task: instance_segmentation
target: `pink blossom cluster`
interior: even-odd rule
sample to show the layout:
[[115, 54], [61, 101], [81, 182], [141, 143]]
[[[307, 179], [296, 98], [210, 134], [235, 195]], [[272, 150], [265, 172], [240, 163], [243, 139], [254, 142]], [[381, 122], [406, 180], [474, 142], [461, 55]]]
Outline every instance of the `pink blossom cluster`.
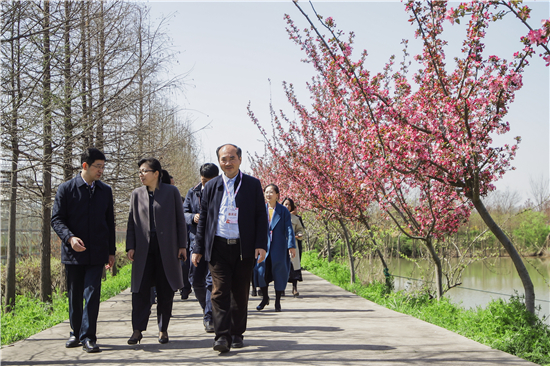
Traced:
[[[491, 16], [491, 22], [502, 18], [509, 12], [513, 13], [526, 27], [528, 30], [527, 34], [521, 39], [525, 46], [522, 51], [518, 51], [517, 55], [532, 56], [535, 52], [532, 46], [540, 47], [543, 51], [538, 55], [546, 61], [546, 66], [550, 66], [550, 51], [549, 47], [550, 37], [550, 19], [543, 19], [541, 22], [541, 27], [534, 30], [527, 20], [530, 18], [531, 9], [520, 1], [490, 0], [486, 0], [480, 1], [476, 1], [464, 2], [455, 8], [451, 8], [446, 12], [445, 17], [448, 21], [459, 23], [461, 18], [469, 14], [473, 14], [481, 8]], [[472, 20], [477, 18], [472, 17]]]
[[[483, 42], [488, 26], [502, 18], [493, 1], [464, 3], [449, 10], [446, 2], [420, 2], [411, 0], [406, 3], [411, 23], [417, 26], [416, 36], [423, 41], [423, 52], [413, 57], [422, 65], [411, 77], [406, 62], [396, 65], [393, 56], [380, 73], [365, 69], [366, 51], [356, 60], [351, 59], [354, 37], [353, 32], [344, 40], [345, 34], [337, 29], [333, 18], [327, 18], [323, 24], [330, 34], [323, 37], [315, 27], [300, 30], [287, 15], [288, 35], [306, 54], [306, 60], [316, 68], [318, 74], [308, 84], [311, 100], [308, 106], [299, 102], [291, 84], [284, 84], [286, 95], [295, 112], [293, 118], [272, 110], [272, 133], [265, 132], [249, 105], [249, 115], [265, 137], [267, 153], [253, 159], [253, 171], [265, 184], [275, 182], [282, 190], [282, 196], [292, 196], [306, 209], [329, 213], [359, 222], [368, 222], [370, 209], [375, 205], [408, 236], [425, 240], [443, 240], [469, 218], [473, 201], [494, 189], [494, 182], [512, 168], [511, 163], [517, 151], [517, 145], [494, 146], [491, 135], [509, 132], [509, 123], [504, 119], [516, 93], [522, 86], [522, 75], [528, 53], [519, 51], [510, 62], [495, 55], [483, 57]], [[468, 30], [454, 68], [448, 67], [444, 51], [443, 23], [449, 19], [457, 22], [466, 18]], [[518, 7], [518, 14], [528, 15], [528, 10]], [[542, 29], [549, 29], [546, 21]]]

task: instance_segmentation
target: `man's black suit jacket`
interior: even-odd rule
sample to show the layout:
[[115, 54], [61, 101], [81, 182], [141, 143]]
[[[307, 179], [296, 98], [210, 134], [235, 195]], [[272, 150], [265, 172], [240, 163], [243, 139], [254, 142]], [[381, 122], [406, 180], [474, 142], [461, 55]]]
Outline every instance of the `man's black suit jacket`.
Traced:
[[[263, 192], [260, 181], [250, 175], [242, 174], [242, 184], [236, 196], [236, 204], [239, 210], [238, 223], [242, 258], [254, 257], [256, 248], [267, 250], [268, 223]], [[193, 249], [193, 253], [203, 255], [203, 259], [209, 262], [211, 258], [212, 248], [217, 227], [219, 211], [225, 188], [222, 174], [206, 183], [202, 194], [200, 215]], [[240, 175], [238, 173], [234, 186], [235, 191], [240, 183]]]
[[[61, 250], [62, 263], [66, 264], [89, 265], [98, 265], [108, 263], [109, 255], [115, 255], [115, 226], [112, 190], [110, 186], [98, 180], [94, 182], [95, 188], [92, 196], [87, 185], [79, 174], [74, 178], [61, 184], [58, 189], [55, 198], [51, 220], [51, 226], [62, 241]], [[86, 250], [82, 252], [74, 251], [68, 241], [71, 236], [79, 237], [84, 243]]]
[[194, 187], [189, 190], [185, 198], [183, 206], [184, 214], [186, 223], [188, 227], [189, 244], [188, 248], [192, 249], [194, 245], [197, 228], [198, 223], [194, 223], [194, 218], [195, 214], [200, 213], [200, 205], [202, 194], [202, 184], [200, 183]]

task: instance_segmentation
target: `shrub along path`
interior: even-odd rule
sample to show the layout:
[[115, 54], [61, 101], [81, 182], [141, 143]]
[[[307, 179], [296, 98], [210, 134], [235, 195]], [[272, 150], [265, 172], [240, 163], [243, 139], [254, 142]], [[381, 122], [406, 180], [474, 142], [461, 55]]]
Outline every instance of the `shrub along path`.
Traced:
[[213, 335], [204, 332], [200, 306], [192, 294], [185, 302], [175, 295], [173, 315], [169, 329], [170, 343], [161, 345], [157, 340], [155, 307], [141, 344], [131, 346], [126, 343], [132, 332], [130, 319], [131, 311], [131, 295], [128, 290], [102, 303], [99, 316], [98, 333], [98, 344], [102, 349], [101, 353], [87, 354], [80, 348], [65, 349], [64, 345], [70, 330], [68, 321], [64, 322], [24, 340], [1, 349], [2, 365], [194, 365], [198, 363], [205, 365], [357, 365], [530, 365], [534, 364], [503, 352], [485, 346], [442, 328], [380, 306], [344, 290], [316, 276], [304, 271], [304, 282], [299, 284], [300, 298], [283, 297], [281, 313], [274, 312], [273, 301], [260, 313], [255, 308], [260, 301], [260, 297], [250, 297], [249, 308], [248, 329], [244, 336], [245, 347], [222, 355], [212, 350]]

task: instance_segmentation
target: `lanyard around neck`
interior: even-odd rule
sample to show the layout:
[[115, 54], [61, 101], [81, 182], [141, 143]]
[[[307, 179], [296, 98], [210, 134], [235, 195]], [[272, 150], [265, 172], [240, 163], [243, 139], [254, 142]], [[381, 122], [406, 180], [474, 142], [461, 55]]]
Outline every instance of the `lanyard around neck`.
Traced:
[[230, 192], [229, 188], [225, 179], [225, 175], [222, 176], [222, 179], [224, 183], [224, 186], [228, 195], [228, 196], [234, 203], [237, 194], [241, 186], [242, 182], [242, 173], [240, 170], [240, 181], [238, 186], [234, 193]]

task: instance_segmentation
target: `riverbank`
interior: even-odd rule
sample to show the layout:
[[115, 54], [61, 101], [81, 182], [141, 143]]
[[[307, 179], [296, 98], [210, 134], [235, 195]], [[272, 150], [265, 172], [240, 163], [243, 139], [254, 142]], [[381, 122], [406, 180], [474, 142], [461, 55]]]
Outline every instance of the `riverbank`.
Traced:
[[[31, 294], [17, 296], [15, 308], [12, 312], [5, 314], [2, 310], [1, 321], [1, 338], [0, 342], [2, 346], [24, 339], [62, 322], [69, 318], [68, 303], [66, 295], [58, 292], [52, 294], [52, 299], [51, 303], [44, 303]], [[131, 276], [131, 265], [128, 264], [119, 269], [117, 276], [113, 277], [107, 271], [107, 278], [102, 282], [101, 293], [101, 301], [103, 302], [116, 295], [130, 286]]]
[[501, 299], [492, 301], [484, 308], [479, 307], [467, 310], [450, 302], [447, 298], [438, 301], [429, 298], [427, 294], [411, 294], [401, 291], [388, 293], [384, 284], [376, 283], [365, 285], [357, 284], [350, 284], [350, 273], [348, 267], [334, 262], [329, 263], [324, 259], [317, 259], [317, 252], [303, 252], [302, 266], [312, 273], [321, 277], [338, 286], [385, 307], [426, 321], [457, 333], [495, 349], [501, 350], [538, 364], [550, 365], [550, 327], [540, 319], [527, 312], [519, 297], [512, 297], [507, 302]]

